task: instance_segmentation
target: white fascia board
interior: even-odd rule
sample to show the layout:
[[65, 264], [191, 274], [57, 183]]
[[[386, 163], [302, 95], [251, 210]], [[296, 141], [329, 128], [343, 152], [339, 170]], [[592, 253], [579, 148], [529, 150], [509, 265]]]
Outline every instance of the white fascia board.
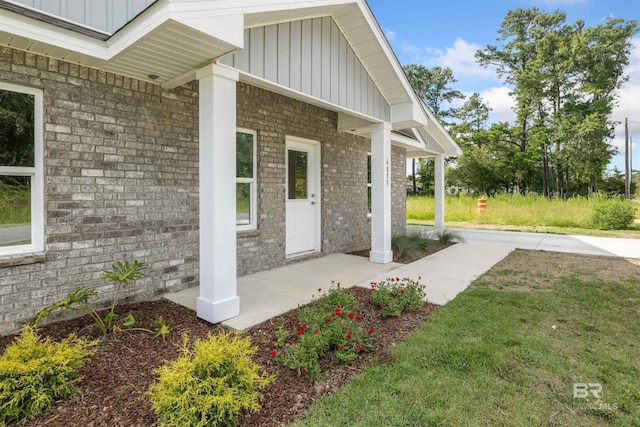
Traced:
[[404, 71], [390, 45], [379, 24], [365, 0], [357, 0], [357, 4], [370, 27], [375, 35], [377, 40], [384, 52], [387, 58], [397, 75], [406, 93], [413, 103], [419, 104], [420, 101], [405, 75]]
[[59, 47], [104, 60], [108, 59], [108, 54], [105, 42], [65, 29], [5, 10], [0, 9], [0, 29], [5, 32], [28, 39]]
[[261, 0], [223, 0], [211, 1], [173, 0], [169, 0], [184, 12], [202, 13], [204, 11], [214, 11], [220, 15], [237, 14], [246, 14], [312, 8], [316, 7], [337, 6], [354, 3], [358, 0], [273, 0], [269, 1]]
[[453, 156], [458, 156], [462, 154], [462, 150], [458, 144], [453, 139], [443, 126], [427, 108], [424, 108], [430, 120], [426, 129], [435, 139], [440, 146], [444, 148], [446, 155]]
[[[197, 30], [208, 36], [218, 39], [237, 48], [244, 48], [244, 19], [242, 15], [231, 15], [218, 13], [208, 10], [202, 10], [197, 14], [184, 10], [183, 1], [167, 0], [161, 0], [152, 5], [139, 16], [110, 38], [107, 42], [109, 57], [115, 56], [170, 19]], [[205, 5], [217, 2], [194, 1], [188, 3], [196, 5]]]

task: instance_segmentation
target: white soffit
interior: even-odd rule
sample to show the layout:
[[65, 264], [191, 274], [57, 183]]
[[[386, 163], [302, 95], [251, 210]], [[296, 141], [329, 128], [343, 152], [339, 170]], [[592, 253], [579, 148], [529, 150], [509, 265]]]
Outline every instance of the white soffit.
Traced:
[[[170, 0], [156, 2], [133, 21], [105, 42], [76, 32], [32, 19], [10, 11], [0, 9], [0, 44], [15, 48], [64, 60], [74, 63], [113, 72], [145, 81], [153, 81], [160, 84], [170, 79], [206, 64], [218, 57], [242, 47], [244, 34], [242, 15], [224, 15], [202, 12], [197, 16], [188, 12], [183, 12]], [[149, 75], [158, 75], [156, 80], [149, 79]], [[204, 2], [188, 2], [192, 4]]]

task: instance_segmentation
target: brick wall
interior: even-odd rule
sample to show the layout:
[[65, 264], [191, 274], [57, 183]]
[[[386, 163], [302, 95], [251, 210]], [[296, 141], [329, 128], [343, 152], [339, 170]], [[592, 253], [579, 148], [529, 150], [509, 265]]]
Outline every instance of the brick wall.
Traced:
[[[115, 262], [126, 259], [137, 259], [149, 265], [147, 277], [125, 290], [123, 299], [142, 299], [196, 285], [198, 281], [198, 91], [196, 81], [174, 90], [164, 90], [160, 86], [0, 46], [0, 80], [40, 88], [44, 92], [45, 192], [45, 255], [0, 260], [0, 333], [17, 329], [43, 307], [62, 298], [80, 284], [96, 288], [102, 301], [109, 300], [113, 287], [100, 281], [101, 272]], [[370, 247], [370, 222], [367, 218], [366, 164], [370, 144], [368, 139], [336, 131], [338, 114], [245, 84], [238, 83], [238, 126], [258, 131], [258, 230], [238, 234], [238, 273], [242, 275], [285, 264], [285, 135], [321, 141], [322, 217], [322, 253], [346, 252]], [[393, 147], [393, 233], [404, 228], [404, 149]], [[18, 261], [24, 265], [7, 266]]]
[[[238, 107], [237, 126], [257, 131], [258, 159], [258, 230], [238, 234], [238, 274], [242, 275], [286, 264], [285, 243], [285, 163], [286, 135], [295, 136], [321, 142], [322, 220], [321, 227], [322, 249], [323, 254], [348, 252], [370, 247], [370, 221], [367, 217], [367, 158], [370, 147], [370, 139], [337, 131], [338, 114], [265, 90], [239, 82], [237, 91]], [[404, 234], [406, 219], [405, 181], [406, 173], [406, 150], [392, 146], [392, 228], [394, 234]]]
[[392, 165], [391, 169], [392, 177], [392, 235], [402, 235], [406, 234], [406, 178], [407, 174], [406, 167], [406, 150], [399, 147], [392, 146]]
[[45, 261], [0, 269], [0, 332], [15, 329], [44, 306], [58, 300], [79, 285], [96, 287], [101, 300], [107, 300], [113, 288], [99, 280], [100, 273], [118, 260], [137, 259], [149, 264], [147, 277], [125, 290], [124, 297], [136, 293], [140, 299], [194, 285], [198, 278], [198, 112], [197, 84], [192, 84], [170, 91], [162, 90], [159, 86], [96, 70], [0, 46], [0, 80], [40, 88], [44, 95], [45, 190]]

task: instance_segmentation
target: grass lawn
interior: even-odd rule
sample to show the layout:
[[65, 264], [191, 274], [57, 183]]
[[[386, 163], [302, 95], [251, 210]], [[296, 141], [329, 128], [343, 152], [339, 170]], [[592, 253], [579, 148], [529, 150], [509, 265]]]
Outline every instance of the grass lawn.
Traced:
[[[468, 196], [445, 197], [445, 220], [450, 227], [465, 227], [499, 229], [518, 231], [540, 232], [562, 234], [574, 234], [613, 237], [640, 238], [640, 224], [634, 224], [630, 230], [606, 231], [593, 229], [591, 218], [594, 206], [602, 201], [597, 198], [573, 198], [568, 200], [546, 199], [542, 197], [527, 197], [516, 195], [500, 195], [488, 199], [486, 213], [481, 215], [477, 213], [477, 198]], [[434, 199], [430, 197], [407, 197], [407, 220], [409, 224], [432, 225], [434, 217]], [[640, 218], [640, 204], [638, 204], [636, 218]]]
[[[364, 426], [426, 426], [430, 425], [503, 426], [579, 425], [584, 426], [639, 426], [640, 419], [640, 261], [518, 250], [481, 277], [466, 291], [430, 316], [410, 338], [395, 349], [393, 364], [372, 367], [339, 392], [325, 398], [310, 408], [300, 426], [357, 425]], [[573, 398], [574, 383], [598, 383], [603, 388], [599, 398]]]

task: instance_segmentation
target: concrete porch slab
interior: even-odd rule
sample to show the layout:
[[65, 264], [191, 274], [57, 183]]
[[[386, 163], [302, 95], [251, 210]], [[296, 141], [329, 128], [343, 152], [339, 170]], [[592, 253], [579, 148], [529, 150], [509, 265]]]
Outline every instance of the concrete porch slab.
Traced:
[[[247, 329], [268, 319], [310, 302], [313, 296], [318, 296], [318, 289], [329, 289], [333, 281], [344, 287], [350, 287], [371, 277], [388, 272], [402, 265], [397, 263], [379, 264], [371, 263], [367, 258], [343, 254], [334, 254], [323, 257], [305, 261], [237, 278], [237, 287], [240, 300], [240, 315], [221, 323], [231, 329], [242, 330]], [[182, 291], [163, 295], [166, 299], [195, 310], [200, 288], [194, 287]]]

